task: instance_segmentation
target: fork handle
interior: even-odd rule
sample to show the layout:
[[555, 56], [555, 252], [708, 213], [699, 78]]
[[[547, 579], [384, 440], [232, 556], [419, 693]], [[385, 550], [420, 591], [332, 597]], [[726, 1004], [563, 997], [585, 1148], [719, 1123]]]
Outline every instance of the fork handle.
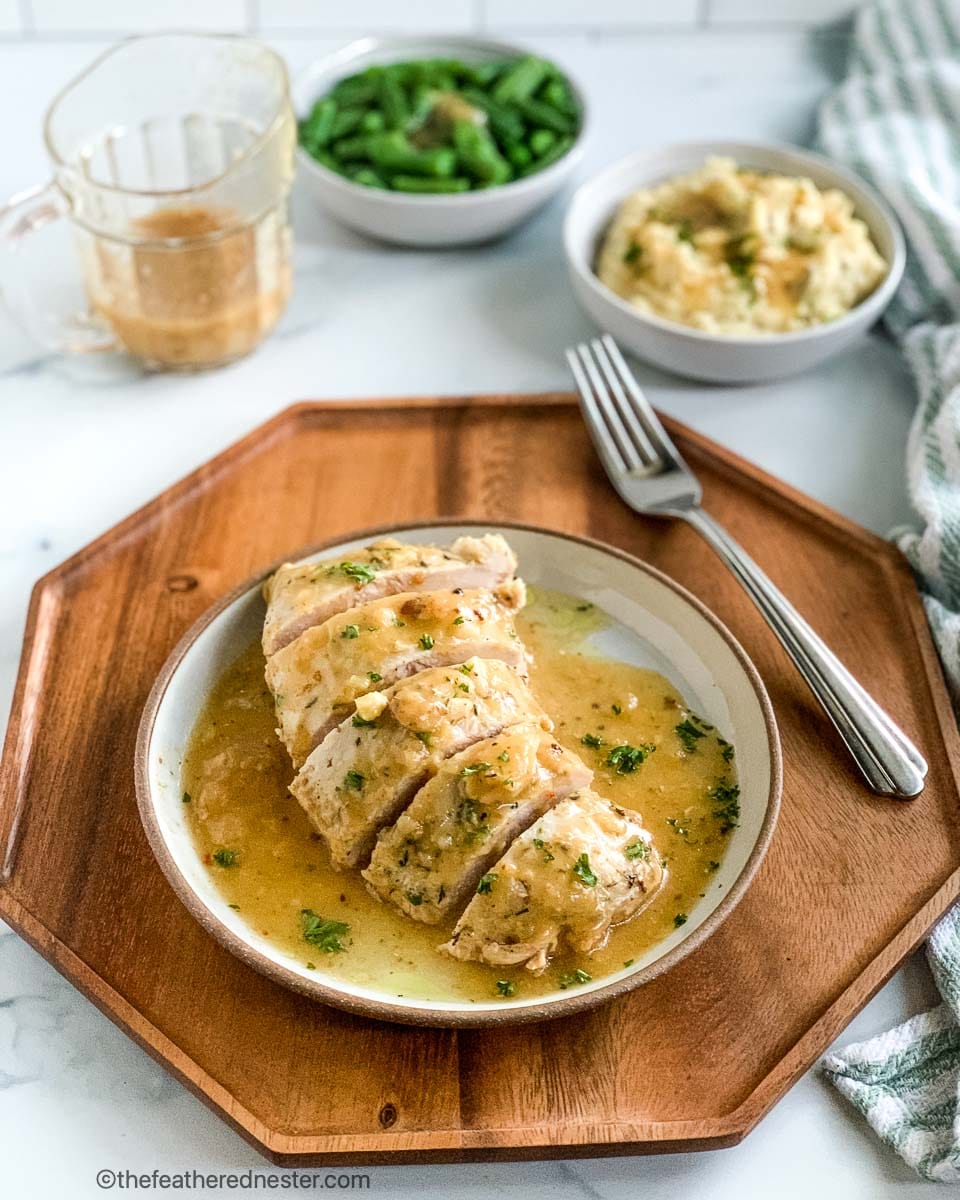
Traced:
[[670, 514], [681, 518], [697, 530], [728, 565], [758, 607], [841, 736], [873, 792], [909, 800], [923, 790], [928, 764], [903, 732], [852, 675], [768, 577], [724, 528], [700, 507], [684, 511], [675, 510]]

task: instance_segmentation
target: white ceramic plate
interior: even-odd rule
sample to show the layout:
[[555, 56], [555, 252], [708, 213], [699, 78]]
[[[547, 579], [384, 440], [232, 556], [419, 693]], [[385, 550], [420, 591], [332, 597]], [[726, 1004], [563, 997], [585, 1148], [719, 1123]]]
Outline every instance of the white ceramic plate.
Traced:
[[[787, 376], [807, 369], [843, 350], [879, 318], [900, 283], [906, 260], [905, 243], [895, 216], [879, 194], [854, 173], [820, 155], [789, 146], [770, 143], [717, 141], [682, 143], [632, 155], [618, 161], [581, 186], [573, 197], [564, 224], [564, 248], [572, 285], [580, 303], [599, 326], [640, 357], [671, 372], [715, 383], [750, 383]], [[636, 309], [601, 283], [594, 270], [598, 245], [621, 202], [635, 190], [699, 169], [708, 157], [717, 155], [731, 157], [740, 165], [792, 176], [809, 177], [820, 188], [839, 188], [853, 200], [856, 214], [867, 223], [876, 246], [889, 265], [888, 274], [870, 296], [837, 320], [791, 333], [748, 336], [713, 335]]]
[[[420, 247], [467, 245], [499, 237], [537, 211], [562, 187], [580, 161], [588, 122], [587, 104], [583, 91], [562, 67], [581, 110], [581, 127], [571, 149], [554, 164], [527, 177], [500, 186], [459, 194], [408, 194], [367, 187], [354, 182], [325, 167], [298, 145], [297, 152], [300, 178], [317, 202], [343, 223], [379, 240]], [[312, 64], [293, 84], [293, 99], [298, 117], [306, 116], [314, 102], [342, 78], [371, 66], [429, 57], [457, 57], [469, 62], [518, 57], [531, 52], [515, 44], [461, 36], [363, 38]]]
[[405, 999], [313, 970], [251, 929], [219, 893], [193, 842], [181, 798], [180, 770], [185, 747], [206, 697], [225, 667], [259, 636], [265, 612], [258, 579], [221, 600], [190, 629], [168, 659], [147, 701], [138, 736], [136, 775], [141, 816], [152, 847], [173, 889], [210, 933], [251, 966], [279, 982], [329, 1004], [382, 1019], [418, 1024], [467, 1026], [544, 1019], [582, 1009], [651, 980], [698, 946], [734, 908], [760, 863], [774, 828], [780, 793], [780, 749], [775, 721], [763, 684], [741, 647], [723, 626], [698, 600], [653, 568], [602, 544], [530, 527], [473, 523], [380, 529], [326, 545], [305, 557], [346, 556], [375, 537], [389, 534], [405, 541], [445, 544], [478, 528], [504, 534], [518, 554], [521, 574], [529, 583], [570, 593], [596, 605], [613, 618], [613, 624], [596, 636], [596, 648], [606, 654], [662, 672], [691, 705], [736, 745], [742, 819], [732, 834], [716, 883], [682, 926], [629, 967], [579, 988], [526, 1000], [467, 1003]]

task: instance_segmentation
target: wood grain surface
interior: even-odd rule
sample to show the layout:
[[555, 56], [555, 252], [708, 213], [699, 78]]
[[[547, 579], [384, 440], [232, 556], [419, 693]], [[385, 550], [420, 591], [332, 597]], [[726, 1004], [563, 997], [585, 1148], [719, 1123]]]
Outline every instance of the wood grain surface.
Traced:
[[[296, 406], [262, 427], [46, 576], [35, 589], [0, 775], [0, 848], [5, 849], [0, 913], [101, 1008], [265, 1153], [282, 1162], [384, 1162], [565, 1156], [703, 1148], [733, 1144], [776, 1102], [910, 952], [960, 891], [956, 728], [910, 573], [896, 550], [697, 435], [670, 422], [684, 453], [703, 481], [706, 505], [749, 550], [921, 748], [931, 764], [927, 790], [912, 803], [878, 799], [862, 788], [834, 731], [729, 573], [691, 529], [634, 517], [607, 486], [570, 397], [549, 395]], [[251, 972], [205, 934], [173, 895], [147, 848], [134, 797], [133, 753], [139, 715], [156, 673], [183, 632], [217, 596], [299, 547], [371, 525], [460, 516], [529, 522], [609, 541], [666, 571], [710, 606], [748, 649], [766, 683], [780, 723], [784, 755], [784, 803], [771, 849], [749, 893], [714, 937], [666, 976], [593, 1012], [536, 1026], [480, 1031], [415, 1029], [373, 1022], [320, 1006]]]

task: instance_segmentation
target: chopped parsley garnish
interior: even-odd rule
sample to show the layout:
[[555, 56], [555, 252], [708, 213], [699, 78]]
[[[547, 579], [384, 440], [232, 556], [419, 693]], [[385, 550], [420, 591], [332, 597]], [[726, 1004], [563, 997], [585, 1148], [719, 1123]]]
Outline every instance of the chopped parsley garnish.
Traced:
[[453, 624], [454, 626], [458, 626], [463, 624], [466, 619], [462, 616], [458, 616], [454, 619]]
[[457, 685], [457, 690], [461, 692], [469, 694], [469, 685], [463, 682], [459, 682]]
[[361, 773], [355, 770], [349, 770], [344, 777], [344, 784], [347, 789], [352, 790], [362, 790], [365, 782], [365, 776]]
[[605, 761], [606, 765], [615, 769], [618, 774], [626, 774], [635, 772], [648, 756], [655, 751], [656, 747], [651, 744], [646, 744], [635, 747], [625, 743], [613, 747], [609, 752]]
[[592, 976], [585, 970], [578, 968], [571, 972], [562, 974], [559, 979], [559, 986], [561, 990], [565, 990], [572, 986], [581, 985], [588, 983], [592, 980]]
[[686, 242], [693, 243], [694, 235], [694, 228], [692, 222], [688, 220], [682, 220], [677, 227], [677, 239], [682, 242]]
[[367, 564], [358, 562], [346, 561], [339, 565], [340, 571], [359, 584], [364, 584], [372, 582], [375, 577], [375, 571]]
[[594, 607], [592, 603], [583, 603], [576, 606], [576, 611], [581, 613], [589, 611]]
[[708, 871], [714, 872], [719, 869], [721, 863], [712, 859], [708, 864]]
[[611, 709], [614, 715], [621, 715], [623, 710], [621, 705], [618, 703], [614, 703], [611, 705]]
[[357, 728], [370, 727], [376, 724], [376, 719], [367, 719], [361, 716], [359, 713], [354, 713], [352, 720], [352, 725]]
[[718, 742], [724, 762], [728, 763], [732, 762], [735, 756], [735, 750], [734, 746], [723, 738], [718, 737]]
[[369, 681], [374, 683], [378, 683], [382, 681], [382, 675], [374, 671], [367, 672]]
[[640, 260], [643, 254], [643, 247], [635, 241], [631, 241], [627, 249], [623, 255], [623, 262], [629, 265], [634, 265]]
[[506, 762], [510, 761], [510, 756], [508, 751], [503, 751], [498, 757], [498, 761], [502, 762]]
[[349, 933], [349, 924], [333, 920], [326, 920], [311, 909], [304, 909], [300, 912], [302, 937], [305, 941], [326, 953], [338, 953], [344, 951], [343, 938]]
[[491, 764], [487, 762], [479, 762], [463, 767], [460, 772], [461, 777], [467, 777], [481, 773], [490, 769]]
[[498, 877], [496, 873], [488, 872], [481, 877], [477, 885], [476, 892], [481, 895], [491, 893], [493, 885], [496, 881]]
[[604, 739], [598, 735], [591, 733], [586, 733], [581, 738], [581, 743], [591, 748], [598, 749], [604, 745]]
[[635, 860], [639, 859], [646, 862], [650, 855], [650, 848], [648, 844], [642, 840], [637, 840], [626, 847], [624, 851], [625, 857], [629, 860]]
[[666, 822], [678, 835], [686, 838], [689, 834], [689, 829], [682, 825], [681, 821], [674, 817], [666, 818]]
[[726, 248], [726, 261], [733, 275], [739, 279], [749, 282], [751, 272], [756, 260], [755, 248], [751, 245], [754, 235], [750, 234], [744, 234], [729, 241]]
[[223, 868], [231, 868], [238, 865], [238, 855], [236, 850], [224, 848], [220, 848], [213, 853], [212, 857], [214, 862], [219, 866]]
[[360, 630], [358, 624], [347, 624], [341, 632], [340, 638], [350, 640], [357, 639], [360, 635]]
[[406, 623], [400, 616], [395, 616], [393, 623], [394, 627], [401, 628], [406, 627]]
[[496, 983], [496, 988], [499, 995], [506, 998], [514, 996], [517, 991], [517, 984], [509, 980], [498, 980]]
[[190, 793], [185, 790], [182, 795], [182, 803], [187, 804], [192, 803], [192, 797]]
[[674, 918], [674, 925], [679, 928], [687, 922], [688, 918], [686, 914], [682, 913], [677, 913]]
[[721, 821], [721, 832], [726, 833], [739, 826], [740, 808], [739, 799], [740, 791], [739, 786], [722, 780], [709, 793], [710, 798], [717, 806], [713, 812], [713, 816]]
[[231, 903], [227, 906], [231, 909], [235, 911], [240, 911], [240, 905], [236, 903]]
[[635, 959], [629, 959], [623, 963], [624, 968], [628, 968], [634, 964]]
[[690, 753], [694, 752], [696, 748], [696, 742], [705, 736], [704, 732], [700, 729], [689, 719], [685, 719], [675, 727], [675, 731], [685, 752]]
[[418, 893], [406, 892], [406, 898], [411, 905], [417, 907], [422, 904], [423, 898], [421, 894]]
[[419, 637], [419, 645], [424, 650], [431, 650], [434, 646], [434, 639], [430, 634], [426, 633]]
[[490, 831], [489, 826], [486, 822], [486, 813], [473, 799], [468, 797], [461, 801], [457, 809], [457, 819], [460, 824], [467, 827], [469, 831], [466, 837], [468, 844], [473, 844], [486, 838]]
[[590, 866], [588, 854], [583, 852], [577, 860], [572, 869], [573, 873], [578, 880], [586, 886], [595, 887], [598, 881], [597, 877]]
[[432, 738], [431, 731], [415, 731], [416, 738], [428, 748], [430, 747]]
[[459, 669], [461, 673], [468, 675], [472, 675], [474, 668], [473, 664], [466, 663], [461, 665]]
[[533, 846], [543, 853], [543, 862], [548, 863], [554, 860], [554, 856], [549, 850], [545, 849], [545, 842], [540, 838], [534, 838], [532, 841]]

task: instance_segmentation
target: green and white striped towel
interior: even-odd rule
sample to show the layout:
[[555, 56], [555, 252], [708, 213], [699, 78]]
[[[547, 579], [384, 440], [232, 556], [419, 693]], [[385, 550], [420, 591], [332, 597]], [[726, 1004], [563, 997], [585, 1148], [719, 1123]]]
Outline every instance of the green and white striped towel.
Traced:
[[[823, 150], [870, 180], [895, 208], [907, 235], [910, 256], [904, 280], [884, 320], [902, 346], [917, 384], [919, 403], [908, 441], [907, 465], [910, 494], [923, 528], [893, 533], [920, 578], [927, 612], [956, 703], [960, 707], [960, 0], [879, 0], [858, 12], [848, 79], [820, 108], [819, 141]], [[954, 909], [936, 928], [927, 945], [928, 957], [944, 1004], [880, 1036], [828, 1056], [823, 1067], [829, 1078], [865, 1115], [872, 1126], [925, 1179], [960, 1182], [960, 911]]]

